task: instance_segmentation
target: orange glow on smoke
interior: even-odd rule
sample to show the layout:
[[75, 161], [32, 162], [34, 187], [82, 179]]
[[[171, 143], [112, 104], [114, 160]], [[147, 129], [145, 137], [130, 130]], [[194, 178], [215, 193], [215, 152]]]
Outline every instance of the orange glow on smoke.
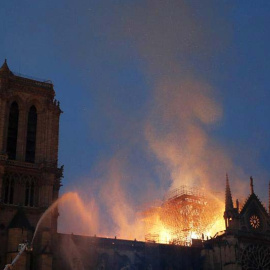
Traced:
[[86, 204], [80, 197], [77, 192], [69, 192], [60, 197], [58, 204], [60, 209], [61, 216], [60, 214], [61, 222], [61, 232], [67, 233], [71, 233], [83, 235], [93, 235], [97, 233], [98, 229], [98, 220], [99, 222], [97, 206], [93, 200], [91, 200]]
[[[100, 228], [99, 212], [94, 200], [86, 204], [76, 192], [70, 192], [65, 194], [56, 201], [54, 205], [59, 207], [61, 211], [61, 232], [78, 234], [83, 235], [99, 235], [103, 237], [107, 236], [112, 237], [117, 236], [117, 238], [134, 240], [135, 239], [158, 243], [184, 245], [191, 245], [193, 239], [206, 239], [213, 236], [218, 232], [224, 230], [224, 222], [223, 217], [224, 205], [217, 197], [210, 195], [206, 200], [205, 198], [200, 201], [195, 197], [191, 199], [191, 197], [185, 197], [185, 200], [181, 201], [181, 207], [179, 207], [180, 201], [165, 201], [161, 206], [150, 208], [143, 213], [143, 220], [137, 218], [132, 222], [127, 223], [127, 218], [123, 215], [125, 211], [121, 211], [117, 204], [114, 209], [114, 213], [117, 213], [116, 209], [120, 211], [120, 215], [115, 215], [119, 222], [118, 231], [102, 231]], [[145, 239], [142, 235], [144, 230]]]

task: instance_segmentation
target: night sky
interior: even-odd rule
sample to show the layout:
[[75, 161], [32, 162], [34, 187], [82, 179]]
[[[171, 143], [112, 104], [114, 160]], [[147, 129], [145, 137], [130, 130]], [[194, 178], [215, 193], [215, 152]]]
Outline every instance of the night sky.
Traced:
[[[253, 175], [255, 191], [263, 201], [267, 201], [267, 191], [270, 178], [270, 25], [270, 1], [241, 1], [217, 0], [213, 1], [149, 0], [92, 0], [66, 1], [2, 0], [0, 10], [0, 62], [7, 58], [10, 70], [33, 77], [52, 80], [63, 113], [60, 122], [60, 138], [59, 165], [65, 165], [62, 194], [69, 191], [77, 191], [90, 211], [98, 222], [92, 229], [90, 233], [116, 234], [134, 224], [134, 218], [145, 206], [161, 199], [167, 191], [184, 184], [209, 188], [223, 193], [226, 173], [230, 176], [233, 196], [246, 197], [249, 191], [249, 176]], [[76, 231], [75, 227], [66, 228], [63, 219], [66, 214], [63, 208], [59, 226], [64, 231]]]

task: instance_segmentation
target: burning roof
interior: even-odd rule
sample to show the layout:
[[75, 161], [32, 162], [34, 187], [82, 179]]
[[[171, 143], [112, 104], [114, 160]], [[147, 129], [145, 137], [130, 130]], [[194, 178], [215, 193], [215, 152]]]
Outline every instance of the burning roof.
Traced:
[[216, 232], [224, 229], [224, 225], [223, 216], [224, 206], [223, 204], [216, 194], [209, 192], [205, 196], [205, 191], [201, 189], [192, 187], [182, 186], [181, 187], [172, 191], [166, 195], [161, 205], [157, 207], [153, 207], [144, 212], [144, 219], [146, 227], [146, 231], [145, 240], [149, 242], [165, 243], [183, 245], [190, 245], [193, 239], [205, 239], [215, 234]]

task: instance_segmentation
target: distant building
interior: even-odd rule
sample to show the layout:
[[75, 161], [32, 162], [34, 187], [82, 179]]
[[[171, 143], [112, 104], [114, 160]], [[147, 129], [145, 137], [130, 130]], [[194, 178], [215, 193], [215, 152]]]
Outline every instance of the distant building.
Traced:
[[[270, 218], [268, 212], [255, 194], [253, 188], [253, 178], [250, 179], [250, 194], [241, 210], [237, 201], [234, 207], [228, 177], [226, 181], [224, 218], [227, 230], [208, 240], [197, 240], [189, 247], [146, 242], [62, 234], [57, 233], [57, 224], [58, 212], [57, 207], [44, 219], [34, 240], [32, 252], [24, 252], [13, 269], [17, 270], [75, 270], [106, 270], [161, 270], [200, 269], [215, 270], [219, 269], [228, 270], [270, 269]], [[26, 240], [31, 242], [39, 219], [46, 210], [58, 197], [64, 167], [58, 167], [58, 146], [59, 118], [61, 111], [59, 104], [54, 98], [55, 94], [52, 83], [48, 81], [44, 82], [24, 77], [11, 72], [5, 60], [0, 70], [0, 270], [17, 255], [18, 245]]]

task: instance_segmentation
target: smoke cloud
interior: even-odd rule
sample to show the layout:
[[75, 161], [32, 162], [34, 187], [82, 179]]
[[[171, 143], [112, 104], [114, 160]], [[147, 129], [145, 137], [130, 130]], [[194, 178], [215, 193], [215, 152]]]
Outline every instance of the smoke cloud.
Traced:
[[206, 3], [207, 9], [197, 10], [203, 7], [193, 6], [185, 1], [153, 1], [149, 0], [130, 9], [130, 13], [122, 19], [125, 23], [124, 32], [136, 47], [145, 64], [145, 73], [152, 81], [152, 101], [149, 105], [149, 109], [143, 129], [150, 150], [169, 172], [170, 188], [176, 188], [183, 184], [190, 185], [196, 185], [214, 189], [219, 188], [223, 185], [225, 173], [233, 174], [236, 179], [244, 177], [241, 169], [235, 167], [229, 154], [223, 146], [219, 144], [211, 134], [211, 130], [222, 120], [223, 109], [218, 97], [218, 91], [211, 86], [198, 70], [202, 64], [206, 67], [211, 58], [222, 51], [224, 44], [228, 44], [229, 27], [221, 18], [216, 7], [210, 2]]
[[[134, 3], [110, 4], [111, 15], [108, 20], [102, 21], [96, 19], [95, 24], [107, 38], [107, 47], [117, 60], [124, 62], [134, 56], [146, 82], [147, 88], [147, 99], [130, 114], [125, 114], [127, 107], [121, 109], [119, 96], [128, 95], [130, 104], [136, 93], [130, 93], [128, 88], [123, 93], [109, 87], [110, 81], [103, 80], [99, 85], [100, 93], [97, 99], [99, 105], [97, 111], [105, 117], [108, 126], [107, 133], [98, 135], [105, 142], [110, 143], [110, 151], [102, 155], [89, 176], [78, 180], [82, 185], [78, 190], [85, 202], [91, 197], [95, 210], [89, 211], [94, 215], [96, 234], [132, 239], [144, 239], [144, 230], [140, 215], [145, 205], [150, 205], [155, 200], [160, 200], [166, 191], [184, 185], [204, 187], [213, 190], [224, 191], [225, 174], [233, 175], [236, 193], [241, 194], [246, 186], [239, 179], [248, 179], [243, 171], [233, 163], [230, 153], [212, 134], [222, 121], [223, 114], [222, 101], [205, 70], [210, 68], [212, 57], [221, 52], [228, 45], [229, 28], [224, 21], [218, 8], [210, 0], [196, 6], [186, 1], [173, 0], [168, 1], [145, 0]], [[92, 117], [90, 129], [97, 133], [101, 123]], [[123, 48], [124, 44], [130, 48], [130, 55], [125, 51], [121, 54], [118, 48]], [[65, 217], [65, 208], [61, 213]], [[138, 110], [144, 111], [142, 116]]]

